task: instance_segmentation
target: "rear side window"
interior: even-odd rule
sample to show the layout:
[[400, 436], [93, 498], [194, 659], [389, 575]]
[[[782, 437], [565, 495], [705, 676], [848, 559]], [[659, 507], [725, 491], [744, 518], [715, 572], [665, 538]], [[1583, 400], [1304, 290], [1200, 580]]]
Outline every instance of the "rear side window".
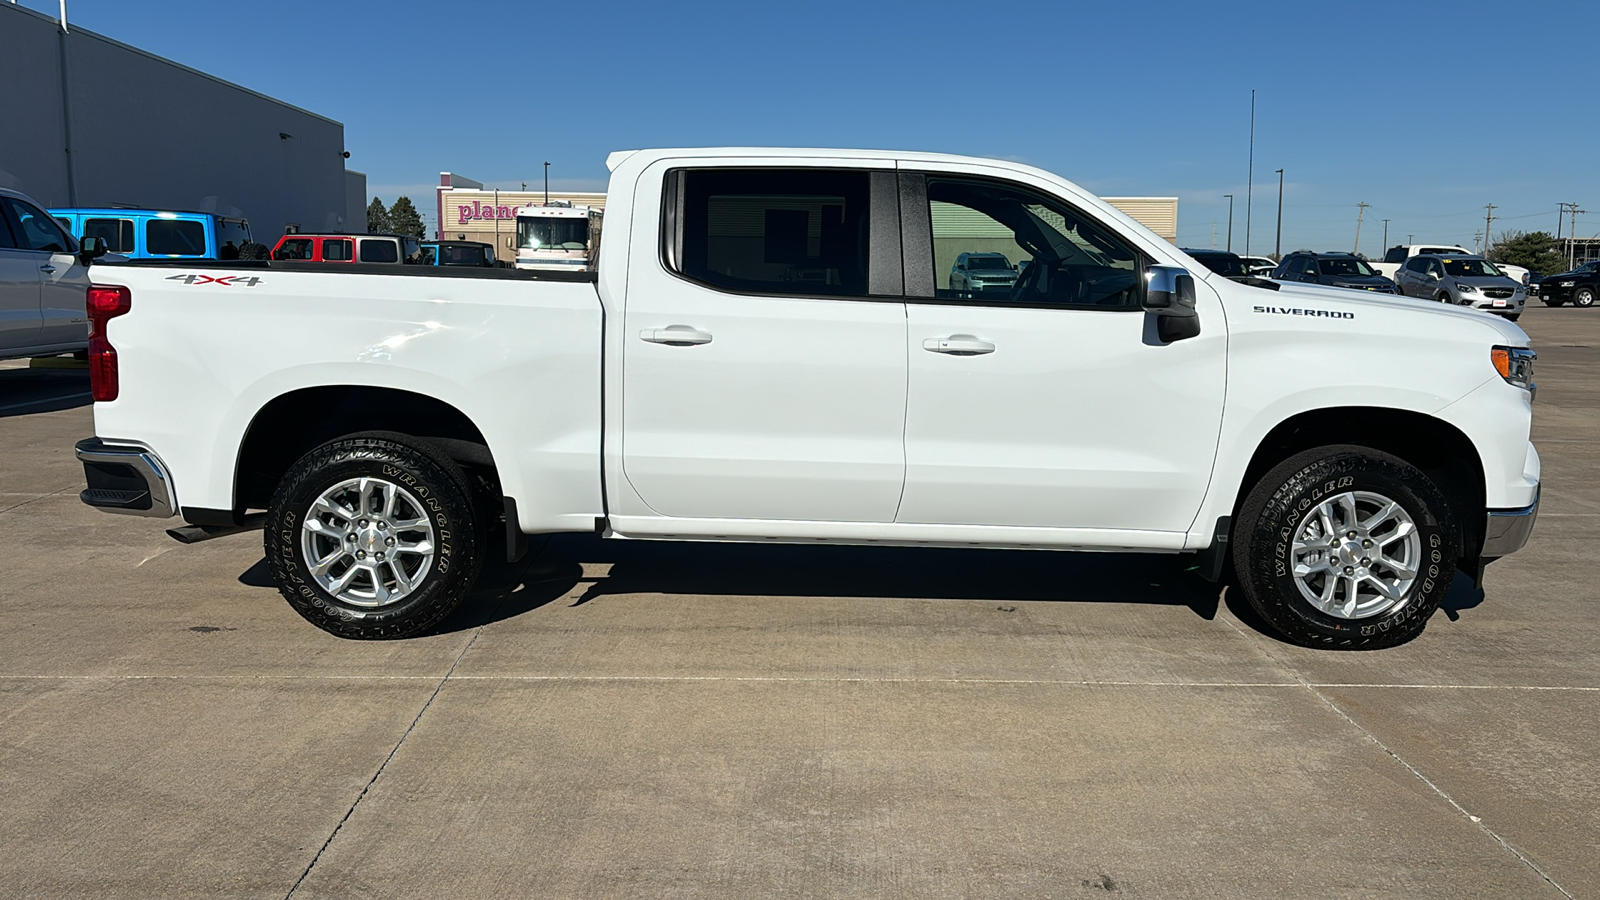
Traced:
[[108, 252], [121, 253], [130, 253], [134, 251], [134, 222], [129, 219], [99, 218], [85, 219], [83, 237], [98, 237], [106, 241]]
[[313, 258], [312, 249], [312, 241], [308, 239], [289, 239], [282, 242], [281, 246], [274, 251], [273, 258], [281, 260], [309, 260]]
[[345, 239], [323, 239], [322, 244], [322, 260], [327, 261], [349, 261], [353, 259], [353, 252], [352, 241]]
[[395, 263], [399, 262], [398, 244], [392, 241], [380, 239], [368, 239], [360, 241], [360, 262]]
[[202, 223], [188, 220], [151, 219], [146, 224], [146, 247], [149, 254], [161, 256], [206, 256], [205, 228]]
[[244, 220], [223, 218], [217, 221], [219, 246], [231, 241], [237, 248], [251, 241], [248, 225]]
[[863, 171], [752, 169], [684, 172], [680, 273], [706, 285], [742, 292], [757, 293], [863, 296], [867, 294], [869, 172]]

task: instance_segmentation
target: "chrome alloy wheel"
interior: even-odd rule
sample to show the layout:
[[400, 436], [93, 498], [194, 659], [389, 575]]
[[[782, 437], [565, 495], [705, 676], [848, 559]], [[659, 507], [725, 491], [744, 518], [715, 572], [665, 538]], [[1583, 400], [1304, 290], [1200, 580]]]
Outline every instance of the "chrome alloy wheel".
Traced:
[[319, 494], [304, 518], [301, 547], [306, 564], [320, 587], [342, 603], [371, 608], [393, 605], [421, 585], [432, 565], [436, 547], [433, 523], [417, 498], [406, 489], [380, 478], [364, 477], [342, 481]]
[[1300, 592], [1316, 609], [1332, 617], [1349, 620], [1367, 618], [1392, 612], [1404, 603], [1420, 568], [1422, 548], [1416, 524], [1398, 502], [1374, 492], [1356, 491], [1332, 495], [1306, 513], [1295, 530], [1292, 548], [1293, 575]]

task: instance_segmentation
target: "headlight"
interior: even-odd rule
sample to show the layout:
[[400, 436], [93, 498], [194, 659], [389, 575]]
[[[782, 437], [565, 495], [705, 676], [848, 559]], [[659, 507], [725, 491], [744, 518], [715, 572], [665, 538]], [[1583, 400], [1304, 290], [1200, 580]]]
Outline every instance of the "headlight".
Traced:
[[1529, 348], [1516, 348], [1501, 346], [1496, 346], [1491, 349], [1491, 361], [1495, 369], [1507, 383], [1520, 388], [1532, 390], [1533, 385], [1533, 364], [1537, 354]]
[[1463, 283], [1457, 283], [1457, 289], [1462, 293], [1477, 293], [1477, 288], [1472, 285]]

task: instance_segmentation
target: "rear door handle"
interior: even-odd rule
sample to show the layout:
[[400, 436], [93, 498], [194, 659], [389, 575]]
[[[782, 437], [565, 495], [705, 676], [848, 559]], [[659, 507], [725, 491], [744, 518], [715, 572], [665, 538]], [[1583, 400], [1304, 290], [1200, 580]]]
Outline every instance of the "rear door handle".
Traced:
[[941, 338], [930, 338], [923, 341], [924, 349], [933, 352], [957, 355], [980, 355], [994, 352], [997, 347], [994, 343], [978, 339], [972, 335], [959, 334]]
[[710, 333], [704, 332], [685, 325], [674, 325], [659, 329], [646, 329], [640, 332], [640, 339], [647, 342], [674, 345], [695, 345], [711, 343], [713, 337]]

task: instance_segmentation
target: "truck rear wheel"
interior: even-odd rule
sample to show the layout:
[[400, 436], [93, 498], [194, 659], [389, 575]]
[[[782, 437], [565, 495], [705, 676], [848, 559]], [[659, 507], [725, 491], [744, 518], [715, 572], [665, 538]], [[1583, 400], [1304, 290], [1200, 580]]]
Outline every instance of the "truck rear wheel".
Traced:
[[431, 628], [457, 608], [473, 586], [482, 564], [482, 549], [468, 482], [456, 463], [419, 440], [396, 434], [368, 432], [331, 441], [309, 452], [289, 469], [271, 500], [263, 536], [267, 561], [282, 594], [299, 614], [320, 628], [338, 636], [359, 639], [406, 638]]
[[1236, 529], [1234, 564], [1249, 605], [1286, 638], [1304, 646], [1340, 649], [1374, 649], [1400, 644], [1418, 635], [1447, 592], [1454, 573], [1459, 542], [1442, 493], [1422, 472], [1397, 457], [1364, 447], [1339, 444], [1298, 454], [1273, 468], [1254, 486], [1243, 505]]

